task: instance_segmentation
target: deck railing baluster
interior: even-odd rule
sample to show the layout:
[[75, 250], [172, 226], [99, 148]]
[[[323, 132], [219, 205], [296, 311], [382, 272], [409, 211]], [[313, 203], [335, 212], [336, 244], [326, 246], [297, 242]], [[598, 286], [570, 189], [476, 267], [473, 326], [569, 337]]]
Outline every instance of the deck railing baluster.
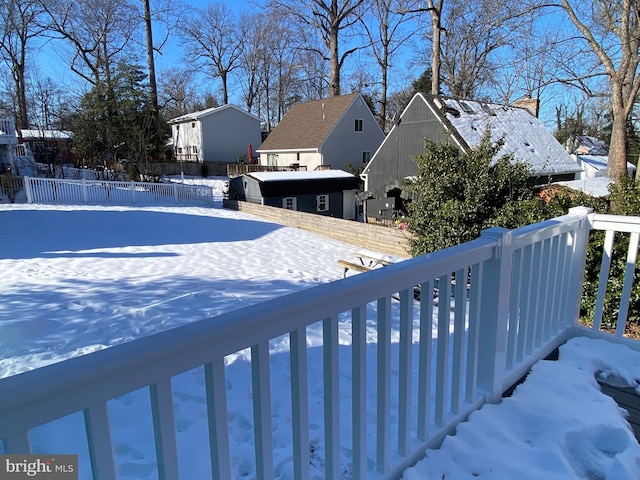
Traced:
[[227, 411], [226, 382], [224, 358], [219, 358], [205, 365], [205, 383], [207, 404], [208, 427], [210, 450], [212, 477], [221, 479], [231, 478], [230, 453]]
[[398, 368], [399, 372], [398, 393], [398, 451], [401, 455], [406, 456], [410, 453], [411, 441], [411, 411], [412, 373], [413, 369], [412, 358], [413, 311], [413, 290], [405, 289], [400, 292], [399, 298], [400, 302], [399, 323], [399, 361]]
[[377, 389], [377, 410], [376, 421], [377, 427], [376, 450], [377, 469], [384, 474], [390, 467], [390, 396], [391, 384], [390, 380], [391, 374], [391, 296], [379, 298], [377, 304], [377, 377], [376, 381]]
[[429, 433], [429, 427], [431, 420], [431, 398], [433, 339], [433, 281], [425, 281], [420, 286], [420, 324], [418, 371], [418, 418], [417, 435], [420, 440], [427, 440]]
[[272, 480], [274, 476], [273, 459], [272, 419], [271, 410], [269, 342], [266, 340], [251, 347], [251, 369], [253, 400], [256, 467], [256, 479], [261, 480]]
[[289, 333], [290, 343], [291, 384], [292, 412], [293, 447], [294, 465], [294, 478], [304, 480], [309, 478], [309, 419], [309, 411], [307, 363], [306, 328], [303, 327]]
[[322, 347], [323, 357], [324, 412], [325, 470], [325, 478], [331, 480], [338, 480], [340, 476], [340, 454], [339, 395], [338, 334], [338, 320], [336, 315], [323, 320], [323, 343]]
[[154, 436], [159, 480], [178, 480], [179, 476], [175, 422], [174, 417], [172, 388], [170, 379], [167, 378], [159, 382], [150, 386], [150, 392], [152, 416], [154, 429]]
[[116, 480], [114, 457], [111, 438], [110, 428], [106, 403], [102, 403], [88, 408], [84, 410], [85, 425], [94, 480]]

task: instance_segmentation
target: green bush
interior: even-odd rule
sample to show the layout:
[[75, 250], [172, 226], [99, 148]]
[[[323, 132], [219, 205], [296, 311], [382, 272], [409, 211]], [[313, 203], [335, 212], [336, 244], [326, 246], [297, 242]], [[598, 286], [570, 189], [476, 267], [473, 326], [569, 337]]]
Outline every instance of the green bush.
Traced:
[[[626, 261], [630, 235], [623, 233], [617, 233], [615, 238], [607, 284], [607, 293], [605, 297], [602, 324], [605, 328], [614, 328], [618, 320], [619, 306], [626, 268]], [[593, 318], [600, 273], [605, 234], [601, 231], [592, 231], [588, 249], [586, 271], [584, 282], [582, 310], [581, 314], [588, 319]], [[625, 177], [611, 191], [610, 199], [611, 205], [615, 206], [615, 214], [634, 216], [640, 216], [640, 184]], [[640, 323], [640, 276], [636, 267], [631, 294], [627, 321], [633, 323]], [[596, 211], [605, 212], [603, 208], [596, 208]]]
[[[528, 183], [529, 169], [506, 155], [492, 165], [492, 160], [500, 149], [502, 143], [492, 144], [487, 131], [481, 144], [465, 154], [453, 145], [426, 143], [426, 154], [415, 157], [419, 171], [411, 187], [413, 200], [409, 205], [409, 229], [414, 235], [411, 246], [413, 256], [445, 248], [477, 238], [483, 229], [499, 226], [511, 229], [567, 214], [570, 208], [582, 205], [592, 208], [599, 213], [609, 213], [612, 209], [607, 201], [565, 188], [548, 189], [544, 198]], [[618, 233], [616, 237], [609, 276], [603, 319], [604, 327], [615, 327], [625, 272], [629, 235]], [[583, 293], [581, 315], [587, 319], [593, 319], [604, 241], [604, 232], [592, 231], [589, 243]], [[610, 199], [616, 214], [640, 216], [640, 184], [625, 177], [611, 192]], [[636, 270], [629, 308], [628, 322], [640, 323], [640, 275]]]
[[506, 155], [492, 162], [503, 145], [502, 141], [492, 144], [488, 130], [479, 145], [464, 153], [452, 144], [426, 142], [426, 153], [415, 157], [419, 171], [410, 188], [413, 200], [409, 205], [409, 229], [415, 236], [411, 243], [412, 254], [417, 255], [445, 248], [477, 238], [483, 229], [497, 225], [500, 219], [509, 218], [510, 202], [530, 200], [534, 197], [528, 182], [531, 171], [527, 165], [521, 162], [514, 162], [511, 156]]

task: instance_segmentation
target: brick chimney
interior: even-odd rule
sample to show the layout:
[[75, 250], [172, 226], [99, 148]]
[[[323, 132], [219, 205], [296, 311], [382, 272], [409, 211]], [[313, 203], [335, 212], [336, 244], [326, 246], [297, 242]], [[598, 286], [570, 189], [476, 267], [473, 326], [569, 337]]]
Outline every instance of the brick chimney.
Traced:
[[535, 98], [527, 97], [523, 97], [513, 102], [513, 106], [522, 108], [526, 109], [530, 113], [537, 118], [539, 111], [539, 99]]

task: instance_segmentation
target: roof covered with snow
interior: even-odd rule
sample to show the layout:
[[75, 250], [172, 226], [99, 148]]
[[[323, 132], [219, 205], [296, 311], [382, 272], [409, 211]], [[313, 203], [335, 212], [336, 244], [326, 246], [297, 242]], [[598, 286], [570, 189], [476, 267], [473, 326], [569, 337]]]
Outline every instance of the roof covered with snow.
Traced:
[[[603, 175], [606, 175], [606, 171], [608, 166], [608, 155], [577, 155], [578, 160], [583, 162], [589, 165], [597, 171], [599, 172], [603, 172]], [[636, 166], [629, 162], [627, 162], [627, 171], [636, 171]]]
[[22, 139], [32, 139], [37, 140], [41, 139], [52, 140], [69, 140], [73, 139], [73, 133], [69, 131], [57, 130], [50, 130], [28, 129], [21, 129]]
[[597, 198], [605, 197], [609, 195], [609, 187], [613, 182], [611, 178], [604, 176], [592, 178], [587, 178], [579, 180], [555, 182], [556, 184], [568, 187], [572, 189], [580, 191]]
[[504, 137], [505, 144], [498, 155], [513, 154], [516, 160], [524, 161], [532, 166], [535, 174], [540, 175], [553, 175], [578, 172], [582, 170], [577, 163], [538, 119], [529, 113], [526, 109], [501, 105], [490, 104], [466, 100], [444, 99], [444, 113], [446, 118], [470, 147], [475, 147], [480, 143], [487, 128], [491, 129], [492, 140], [496, 141]]
[[234, 109], [248, 116], [252, 117], [257, 120], [262, 121], [260, 118], [234, 105], [230, 104], [226, 104], [226, 105], [215, 107], [210, 108], [190, 113], [174, 118], [168, 121], [168, 123], [173, 124], [182, 123], [200, 119], [201, 118], [212, 114], [221, 112], [230, 109]]
[[338, 178], [351, 178], [356, 177], [352, 174], [341, 170], [316, 170], [314, 171], [285, 171], [263, 172], [253, 172], [247, 175], [261, 182], [278, 181], [299, 180], [335, 179]]
[[567, 141], [572, 147], [572, 153], [579, 154], [588, 154], [598, 156], [608, 156], [608, 147], [602, 140], [588, 135], [576, 135]]

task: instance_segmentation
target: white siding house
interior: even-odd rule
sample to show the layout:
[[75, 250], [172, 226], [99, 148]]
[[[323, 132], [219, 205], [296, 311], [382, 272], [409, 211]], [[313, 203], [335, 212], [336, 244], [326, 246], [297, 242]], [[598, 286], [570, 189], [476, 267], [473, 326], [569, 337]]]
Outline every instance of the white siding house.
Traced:
[[178, 117], [169, 121], [172, 131], [172, 140], [177, 161], [236, 163], [241, 155], [247, 156], [250, 144], [254, 148], [260, 144], [262, 139], [260, 118], [228, 103], [224, 106], [211, 108]]
[[384, 139], [384, 134], [362, 96], [358, 93], [338, 96], [322, 100], [294, 104], [280, 122], [258, 149], [260, 164], [265, 166], [293, 168], [311, 171], [321, 168], [348, 169], [349, 164], [355, 168], [368, 161]]

